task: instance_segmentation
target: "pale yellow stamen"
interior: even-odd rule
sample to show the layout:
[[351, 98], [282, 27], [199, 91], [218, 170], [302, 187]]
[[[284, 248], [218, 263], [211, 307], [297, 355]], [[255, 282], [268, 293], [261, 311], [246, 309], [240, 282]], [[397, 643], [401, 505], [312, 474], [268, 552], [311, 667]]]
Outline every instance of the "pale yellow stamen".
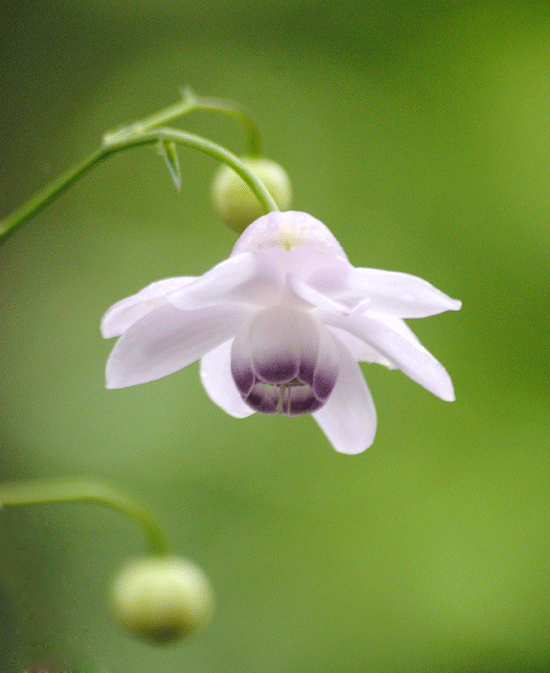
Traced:
[[283, 384], [276, 384], [279, 393], [279, 397], [277, 405], [276, 413], [281, 414], [288, 414], [290, 410], [291, 394], [291, 388], [297, 386], [303, 386], [304, 384], [297, 379], [291, 381]]
[[307, 234], [309, 228], [307, 225], [303, 225], [300, 232], [298, 233], [295, 226], [291, 226], [289, 220], [285, 218], [279, 223], [278, 243], [288, 251], [290, 251], [295, 246], [300, 244]]

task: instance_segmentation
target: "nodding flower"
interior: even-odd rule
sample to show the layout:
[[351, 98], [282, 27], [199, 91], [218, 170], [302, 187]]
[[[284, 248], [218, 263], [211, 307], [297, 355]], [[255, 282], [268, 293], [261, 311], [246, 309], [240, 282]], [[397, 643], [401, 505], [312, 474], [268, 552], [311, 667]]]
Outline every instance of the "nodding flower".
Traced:
[[449, 310], [460, 310], [461, 304], [418, 277], [404, 273], [353, 267], [337, 240], [323, 223], [306, 213], [291, 211], [265, 214], [245, 229], [228, 258], [199, 277], [179, 277], [158, 281], [109, 308], [101, 323], [104, 338], [120, 336], [109, 358], [106, 371], [108, 388], [121, 388], [151, 381], [175, 372], [200, 359], [202, 383], [211, 399], [229, 414], [240, 419], [254, 413], [295, 416], [310, 412], [337, 451], [355, 455], [372, 445], [376, 429], [376, 410], [358, 362], [372, 362], [398, 369], [444, 401], [454, 401], [453, 385], [447, 371], [420, 343], [403, 319], [427, 317]]

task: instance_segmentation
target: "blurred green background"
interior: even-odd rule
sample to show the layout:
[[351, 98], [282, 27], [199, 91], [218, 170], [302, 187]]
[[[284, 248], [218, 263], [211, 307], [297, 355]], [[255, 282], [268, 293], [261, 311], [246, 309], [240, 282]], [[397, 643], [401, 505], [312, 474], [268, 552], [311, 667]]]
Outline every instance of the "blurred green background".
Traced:
[[[1, 248], [1, 395], [0, 462], [2, 479], [85, 474], [106, 477], [147, 501], [163, 521], [175, 549], [206, 569], [218, 593], [218, 614], [208, 630], [192, 641], [167, 648], [151, 647], [127, 637], [109, 617], [105, 595], [112, 575], [128, 557], [144, 552], [142, 533], [117, 513], [92, 505], [57, 505], [0, 511], [0, 671], [19, 673], [26, 669], [115, 673], [360, 673], [550, 671], [549, 315], [550, 306], [550, 6], [545, 2], [451, 2], [387, 0], [214, 0], [198, 2], [120, 0], [7, 1], [0, 22], [0, 215], [7, 213], [96, 145], [102, 132], [137, 119], [175, 101], [185, 81], [201, 94], [233, 98], [250, 107], [264, 132], [267, 155], [283, 164], [293, 179], [295, 209], [308, 211], [331, 227], [355, 265], [413, 272], [464, 303], [464, 310], [410, 323], [425, 345], [446, 366], [455, 383], [457, 402], [445, 404], [400, 374], [375, 365], [363, 367], [378, 409], [379, 427], [374, 447], [357, 457], [336, 454], [311, 417], [232, 419], [210, 402], [200, 384], [197, 365], [148, 385], [106, 392], [103, 366], [114, 343], [101, 340], [98, 321], [110, 304], [168, 275], [198, 275], [228, 255], [237, 236], [218, 222], [208, 198], [215, 161], [190, 150], [180, 150], [184, 185], [177, 195], [163, 164], [150, 147], [112, 157], [16, 234]], [[243, 153], [244, 133], [232, 120], [197, 113], [182, 124]]]

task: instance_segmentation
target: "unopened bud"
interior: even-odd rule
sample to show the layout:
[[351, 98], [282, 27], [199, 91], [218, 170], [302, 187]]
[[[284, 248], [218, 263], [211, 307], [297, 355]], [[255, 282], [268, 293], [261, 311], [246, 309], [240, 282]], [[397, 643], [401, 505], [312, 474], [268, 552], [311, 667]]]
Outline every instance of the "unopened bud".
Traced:
[[[224, 164], [216, 172], [212, 187], [212, 198], [217, 211], [223, 220], [240, 234], [247, 226], [266, 213], [259, 201], [245, 182], [228, 166]], [[289, 209], [292, 196], [292, 190], [290, 180], [285, 170], [276, 162], [263, 158], [255, 158], [241, 157], [241, 161], [262, 181], [275, 201], [280, 210], [285, 211]]]
[[202, 570], [189, 561], [173, 556], [138, 558], [126, 564], [115, 578], [111, 591], [111, 604], [115, 617], [136, 636], [157, 644], [165, 644], [187, 636], [204, 628], [212, 616], [214, 603], [213, 595], [209, 582]]

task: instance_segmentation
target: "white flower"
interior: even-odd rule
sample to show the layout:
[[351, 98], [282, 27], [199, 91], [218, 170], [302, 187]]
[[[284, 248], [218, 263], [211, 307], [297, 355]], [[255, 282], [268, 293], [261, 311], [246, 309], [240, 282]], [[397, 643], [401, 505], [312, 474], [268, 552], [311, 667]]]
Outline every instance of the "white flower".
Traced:
[[241, 419], [253, 413], [295, 415], [311, 413], [337, 451], [350, 454], [362, 452], [373, 443], [376, 427], [376, 411], [358, 361], [373, 362], [396, 368], [443, 400], [454, 401], [453, 385], [445, 369], [420, 343], [402, 318], [418, 318], [461, 308], [461, 304], [420, 278], [403, 273], [353, 267], [336, 239], [324, 224], [304, 212], [273, 212], [254, 221], [239, 238], [229, 258], [199, 277], [170, 278], [155, 283], [109, 308], [100, 325], [105, 338], [121, 335], [107, 362], [107, 388], [120, 388], [151, 381], [177, 371], [201, 358], [201, 380], [211, 399], [229, 414]]

